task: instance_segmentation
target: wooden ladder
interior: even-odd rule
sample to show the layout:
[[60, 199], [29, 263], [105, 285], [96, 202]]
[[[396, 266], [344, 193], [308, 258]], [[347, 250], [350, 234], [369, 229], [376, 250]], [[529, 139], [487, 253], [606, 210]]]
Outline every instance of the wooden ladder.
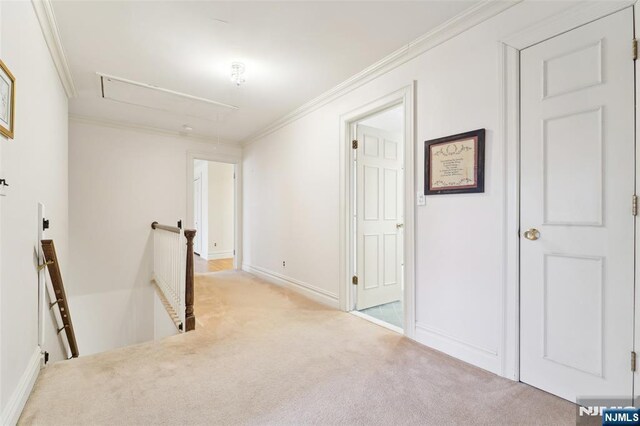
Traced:
[[46, 266], [49, 272], [53, 289], [55, 294], [56, 300], [50, 303], [50, 309], [57, 304], [63, 324], [62, 328], [58, 329], [58, 334], [63, 330], [65, 331], [71, 353], [73, 358], [77, 358], [79, 355], [74, 329], [72, 324], [70, 312], [61, 274], [53, 240], [42, 240], [41, 242]]

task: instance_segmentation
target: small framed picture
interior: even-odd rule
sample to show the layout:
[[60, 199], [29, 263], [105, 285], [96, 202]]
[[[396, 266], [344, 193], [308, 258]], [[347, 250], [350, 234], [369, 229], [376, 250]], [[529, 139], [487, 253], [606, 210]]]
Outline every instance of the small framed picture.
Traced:
[[431, 140], [425, 142], [425, 195], [468, 193], [484, 193], [484, 166], [485, 144], [485, 129], [479, 129], [473, 131]]
[[0, 133], [8, 138], [13, 139], [14, 135], [15, 96], [15, 78], [3, 62], [0, 59]]

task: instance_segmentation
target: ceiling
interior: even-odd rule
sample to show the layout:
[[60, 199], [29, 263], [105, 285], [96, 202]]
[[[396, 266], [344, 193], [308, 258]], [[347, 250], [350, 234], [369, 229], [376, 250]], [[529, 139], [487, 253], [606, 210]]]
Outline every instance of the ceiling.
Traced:
[[[70, 114], [180, 132], [186, 124], [192, 134], [225, 141], [240, 142], [281, 117], [458, 14], [475, 3], [466, 1], [283, 2], [133, 1], [54, 1], [53, 6], [63, 46], [78, 94], [70, 103]], [[223, 117], [210, 120], [185, 114], [101, 98], [101, 80], [96, 73], [101, 73], [239, 107]], [[230, 80], [231, 64], [234, 60], [246, 64], [246, 83], [238, 88]]]

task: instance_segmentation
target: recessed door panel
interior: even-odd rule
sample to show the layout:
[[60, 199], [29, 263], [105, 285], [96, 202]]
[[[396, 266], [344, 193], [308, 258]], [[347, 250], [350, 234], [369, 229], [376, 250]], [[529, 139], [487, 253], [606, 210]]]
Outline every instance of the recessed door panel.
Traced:
[[572, 46], [566, 51], [560, 51], [557, 55], [543, 60], [543, 98], [564, 94], [584, 89], [599, 84], [603, 83], [602, 72], [602, 40], [596, 40], [589, 43], [576, 46]]
[[387, 286], [398, 284], [398, 269], [399, 265], [398, 258], [398, 238], [397, 233], [384, 234], [384, 242], [383, 247], [384, 253], [384, 285]]
[[551, 117], [543, 121], [543, 132], [544, 202], [545, 224], [587, 225], [601, 226], [602, 222], [603, 193], [602, 188], [603, 171], [602, 106], [590, 110], [573, 112], [559, 117]]
[[[603, 348], [602, 344], [603, 272], [603, 258], [567, 255], [547, 254], [544, 260], [544, 290], [543, 306], [544, 312], [543, 339], [543, 351], [545, 359], [598, 377], [602, 376]], [[573, 336], [569, 340], [566, 336]]]
[[379, 287], [379, 260], [380, 256], [379, 243], [379, 235], [364, 235], [363, 256], [364, 281], [363, 285], [365, 289], [373, 289]]
[[384, 220], [394, 220], [398, 219], [398, 212], [399, 208], [398, 203], [398, 177], [399, 171], [395, 169], [384, 168], [384, 191], [383, 195], [384, 199]]
[[375, 166], [363, 166], [363, 186], [364, 208], [364, 220], [369, 221], [376, 221], [379, 219], [380, 201], [381, 190], [380, 185], [380, 169]]

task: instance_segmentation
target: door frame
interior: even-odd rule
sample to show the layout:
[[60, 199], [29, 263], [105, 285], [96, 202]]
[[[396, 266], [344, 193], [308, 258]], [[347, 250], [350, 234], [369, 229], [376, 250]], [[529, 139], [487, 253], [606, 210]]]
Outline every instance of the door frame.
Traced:
[[[200, 229], [197, 229], [195, 225], [195, 217], [197, 212], [194, 210], [194, 228], [197, 232], [195, 237], [199, 244], [198, 250], [196, 250], [196, 241], [194, 241], [194, 253], [198, 254], [199, 257], [205, 260], [208, 260], [208, 250], [203, 254], [203, 244], [208, 238], [208, 223], [204, 220], [208, 215], [208, 191], [208, 173], [204, 173], [201, 169], [199, 173], [194, 168], [193, 186], [194, 188], [194, 202], [195, 200], [195, 183], [200, 179]], [[204, 198], [207, 198], [207, 203], [204, 203]]]
[[[500, 315], [501, 336], [499, 347], [501, 375], [516, 381], [520, 381], [520, 291], [520, 238], [519, 234], [520, 218], [520, 96], [520, 51], [526, 48], [576, 28], [635, 5], [638, 0], [620, 2], [585, 2], [569, 8], [553, 17], [506, 38], [498, 42], [499, 73], [501, 83], [500, 104], [500, 132], [503, 136], [502, 140], [504, 173], [503, 178], [503, 247], [503, 279], [501, 297], [502, 311]], [[636, 182], [638, 178], [638, 159], [636, 159]], [[635, 25], [638, 29], [638, 16], [634, 14]], [[636, 264], [638, 260], [637, 240], [636, 236]], [[638, 75], [636, 71], [636, 90], [638, 90]], [[638, 112], [636, 108], [636, 127], [638, 124]], [[637, 312], [634, 323], [638, 324]], [[634, 327], [637, 335], [639, 327]]]
[[186, 221], [185, 228], [194, 229], [193, 216], [193, 208], [194, 195], [193, 190], [194, 160], [200, 160], [230, 164], [234, 165], [235, 178], [234, 181], [234, 249], [235, 251], [233, 265], [235, 270], [241, 269], [242, 261], [242, 159], [237, 156], [218, 153], [187, 151], [186, 195]]
[[415, 232], [414, 223], [415, 211], [414, 202], [415, 174], [414, 150], [415, 144], [414, 133], [414, 105], [415, 81], [396, 91], [361, 106], [340, 116], [340, 183], [339, 264], [340, 277], [339, 294], [340, 308], [346, 312], [352, 312], [354, 304], [354, 296], [352, 282], [354, 260], [353, 256], [354, 232], [351, 214], [354, 202], [352, 168], [353, 152], [352, 145], [354, 124], [366, 117], [401, 104], [404, 109], [404, 274], [403, 312], [404, 316], [404, 336], [415, 339]]

